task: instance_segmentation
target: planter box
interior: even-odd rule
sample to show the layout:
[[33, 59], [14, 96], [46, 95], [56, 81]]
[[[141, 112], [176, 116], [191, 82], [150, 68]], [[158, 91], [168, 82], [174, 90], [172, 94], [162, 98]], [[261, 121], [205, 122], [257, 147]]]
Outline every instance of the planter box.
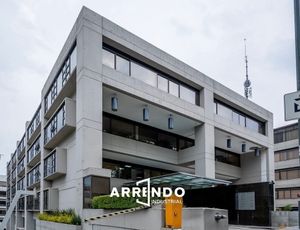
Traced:
[[42, 221], [37, 219], [36, 222], [36, 230], [82, 230], [82, 226], [73, 225], [58, 223], [54, 222]]

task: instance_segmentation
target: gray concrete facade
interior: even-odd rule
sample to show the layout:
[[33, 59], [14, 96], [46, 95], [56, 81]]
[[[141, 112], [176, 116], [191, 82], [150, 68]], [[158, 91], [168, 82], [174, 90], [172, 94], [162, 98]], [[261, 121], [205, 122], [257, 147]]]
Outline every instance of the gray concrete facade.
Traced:
[[[83, 7], [46, 81], [41, 93], [41, 104], [32, 120], [26, 123], [24, 138], [17, 143], [17, 149], [7, 167], [10, 194], [9, 201], [14, 198], [13, 189], [36, 189], [39, 193], [38, 198], [32, 202], [35, 207], [31, 207], [31, 197], [24, 197], [24, 205], [20, 203], [11, 222], [10, 229], [24, 228], [33, 229], [35, 214], [49, 210], [73, 208], [78, 214], [83, 214], [84, 178], [91, 175], [110, 178], [112, 170], [104, 166], [104, 159], [120, 161], [165, 170], [187, 172], [210, 178], [216, 178], [229, 180], [236, 184], [274, 181], [273, 118], [272, 113], [252, 102], [200, 72], [87, 8]], [[103, 64], [103, 48], [104, 44], [132, 59], [132, 63], [143, 63], [160, 74], [165, 74], [173, 81], [195, 89], [197, 103], [192, 103], [143, 81]], [[181, 137], [193, 139], [194, 143], [191, 147], [176, 150], [141, 141], [104, 131], [103, 113], [113, 114], [119, 117], [149, 126]], [[223, 149], [238, 155], [239, 166], [216, 160], [215, 148]], [[218, 114], [214, 111], [215, 101], [226, 104], [231, 117]], [[263, 133], [246, 126], [251, 119], [263, 124]], [[117, 112], [111, 112], [111, 95], [117, 95], [119, 107]], [[145, 105], [150, 109], [150, 120], [146, 122], [142, 120], [142, 110]], [[233, 111], [240, 115], [239, 119], [245, 118], [243, 125], [233, 122]], [[174, 119], [174, 127], [171, 131], [167, 125], [170, 113]], [[69, 62], [70, 70], [66, 82], [57, 80], [64, 76]], [[53, 158], [57, 165], [53, 171], [50, 166]], [[231, 140], [231, 147], [226, 146], [227, 139]], [[246, 145], [245, 151], [240, 150], [242, 143]], [[255, 156], [254, 149], [259, 149], [259, 154]], [[56, 90], [52, 89], [56, 83]], [[37, 124], [31, 129], [33, 123]], [[37, 140], [40, 144], [36, 147]]]

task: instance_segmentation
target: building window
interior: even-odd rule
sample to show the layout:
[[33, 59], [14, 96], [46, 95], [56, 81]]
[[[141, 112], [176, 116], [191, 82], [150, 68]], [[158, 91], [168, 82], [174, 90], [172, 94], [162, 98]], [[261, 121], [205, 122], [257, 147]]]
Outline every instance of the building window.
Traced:
[[147, 143], [148, 144], [156, 145], [161, 147], [170, 149], [176, 151], [180, 150], [194, 146], [194, 140], [186, 137], [181, 136], [171, 133], [149, 126], [139, 123], [126, 119], [111, 114], [105, 113], [103, 115], [103, 132], [105, 132], [124, 137]]
[[44, 190], [43, 193], [44, 197], [43, 195], [43, 205], [45, 210], [48, 210], [48, 196], [49, 190]]
[[180, 85], [180, 98], [181, 98], [191, 103], [195, 104], [196, 95], [195, 91], [192, 90], [182, 85]]
[[293, 168], [277, 170], [275, 172], [275, 179], [278, 180], [288, 180], [300, 178], [300, 169], [299, 167], [297, 168]]
[[45, 113], [47, 112], [61, 90], [68, 80], [69, 78], [73, 73], [76, 67], [77, 63], [76, 47], [74, 47], [64, 62], [57, 75], [52, 83], [50, 88], [47, 93], [44, 99], [45, 107]]
[[275, 152], [275, 162], [290, 160], [295, 159], [299, 159], [299, 149], [297, 148], [292, 148], [294, 149], [283, 150]]
[[148, 167], [143, 165], [133, 164], [128, 162], [124, 162], [107, 159], [103, 159], [103, 168], [110, 169], [111, 171], [111, 177], [114, 178], [118, 178], [132, 180], [139, 180], [156, 176], [157, 176], [168, 174], [173, 172], [169, 170], [168, 170], [151, 167]]
[[94, 176], [88, 176], [83, 178], [83, 208], [91, 208], [91, 206], [92, 198], [96, 196], [102, 195], [106, 195], [110, 194], [110, 178]]
[[47, 157], [44, 161], [44, 177], [50, 176], [51, 175], [55, 173], [56, 171], [56, 152], [53, 153]]
[[33, 144], [32, 144], [27, 153], [27, 163], [29, 163], [33, 158], [39, 154], [41, 149], [40, 148], [40, 138], [39, 136]]
[[297, 139], [298, 139], [298, 125], [297, 123], [292, 125], [280, 128], [274, 130], [274, 142], [275, 144], [278, 143], [292, 140]]
[[130, 65], [128, 60], [117, 55], [116, 58], [116, 70], [123, 73], [127, 75], [129, 75], [129, 65]]
[[30, 123], [27, 130], [27, 138], [29, 139], [32, 135], [38, 126], [39, 126], [40, 122], [40, 118], [41, 106], [39, 106], [39, 107], [33, 118]]
[[300, 188], [285, 188], [281, 189], [276, 189], [276, 199], [299, 199], [300, 197]]
[[163, 77], [158, 75], [158, 88], [166, 92], [168, 92], [168, 81], [167, 79]]
[[44, 144], [48, 143], [48, 141], [56, 135], [58, 131], [62, 129], [64, 127], [65, 123], [65, 104], [63, 104], [61, 108], [59, 110], [49, 122], [46, 127], [44, 133]]
[[115, 67], [115, 55], [112, 53], [104, 49], [102, 49], [102, 63], [107, 66], [114, 69]]
[[240, 161], [240, 155], [223, 149], [217, 148], [215, 148], [215, 160], [219, 162], [221, 162], [235, 166], [239, 167], [241, 166]]
[[28, 187], [34, 184], [39, 182], [40, 180], [40, 164], [38, 165], [27, 174], [27, 185]]
[[154, 72], [136, 63], [132, 62], [131, 63], [131, 76], [140, 80], [146, 83], [155, 87], [157, 87], [157, 74]]
[[260, 121], [253, 118], [227, 105], [222, 102], [215, 100], [214, 104], [215, 108], [215, 113], [235, 123], [254, 131], [262, 134], [265, 135], [265, 122]]
[[169, 93], [177, 97], [179, 96], [179, 85], [171, 81], [169, 81]]
[[149, 66], [131, 58], [124, 54], [121, 55], [126, 57], [126, 58], [119, 55], [120, 52], [116, 51], [112, 48], [106, 47], [102, 49], [102, 63], [107, 66], [125, 74], [131, 76], [148, 84], [152, 86], [160, 89], [193, 104], [199, 105], [199, 91], [185, 84], [180, 82], [176, 83], [178, 81], [173, 78], [161, 73], [153, 68]]

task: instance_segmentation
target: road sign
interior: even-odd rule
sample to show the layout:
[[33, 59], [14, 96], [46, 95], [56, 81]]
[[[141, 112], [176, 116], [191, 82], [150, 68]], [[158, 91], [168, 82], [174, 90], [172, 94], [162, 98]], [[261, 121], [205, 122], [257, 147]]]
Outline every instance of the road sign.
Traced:
[[300, 91], [296, 91], [298, 92], [295, 92], [287, 94], [284, 95], [284, 103], [285, 117], [285, 121], [295, 120], [296, 119], [300, 119]]

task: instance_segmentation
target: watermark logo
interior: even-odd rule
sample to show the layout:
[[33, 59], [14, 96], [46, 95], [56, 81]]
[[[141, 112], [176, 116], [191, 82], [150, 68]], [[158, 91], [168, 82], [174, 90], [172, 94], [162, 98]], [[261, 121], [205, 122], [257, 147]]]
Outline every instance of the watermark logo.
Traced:
[[[165, 198], [172, 197], [170, 196], [174, 195], [177, 197], [183, 197], [185, 194], [185, 189], [181, 187], [174, 188], [174, 192], [171, 188], [167, 187], [151, 187], [150, 178], [148, 178], [136, 182], [136, 186], [132, 187], [122, 187], [120, 193], [116, 187], [113, 188], [111, 192], [110, 197], [132, 197], [136, 198], [136, 203], [149, 207], [151, 206], [151, 198]], [[152, 203], [157, 203], [162, 201], [154, 200], [153, 199]], [[146, 202], [144, 201], [145, 199], [146, 197]], [[143, 200], [140, 199], [143, 198]]]

